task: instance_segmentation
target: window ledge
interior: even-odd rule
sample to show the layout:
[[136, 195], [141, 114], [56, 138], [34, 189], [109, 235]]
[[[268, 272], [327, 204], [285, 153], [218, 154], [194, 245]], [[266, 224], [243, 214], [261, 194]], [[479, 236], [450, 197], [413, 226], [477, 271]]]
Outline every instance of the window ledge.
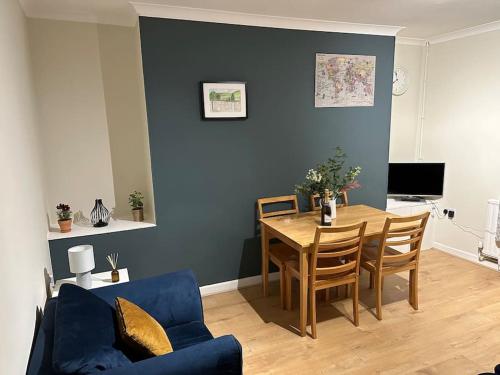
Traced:
[[156, 227], [156, 224], [148, 222], [137, 222], [128, 220], [116, 219], [111, 219], [107, 227], [96, 228], [90, 225], [77, 224], [73, 223], [71, 232], [65, 233], [61, 233], [58, 227], [50, 227], [47, 237], [48, 241], [54, 240], [65, 239], [77, 237], [96, 235], [124, 231]]

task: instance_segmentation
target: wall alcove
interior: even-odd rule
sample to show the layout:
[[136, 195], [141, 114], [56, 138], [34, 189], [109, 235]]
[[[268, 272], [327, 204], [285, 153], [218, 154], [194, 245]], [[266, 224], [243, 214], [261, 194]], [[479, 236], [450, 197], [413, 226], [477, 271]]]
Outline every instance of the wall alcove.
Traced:
[[[140, 45], [138, 27], [128, 27], [36, 19], [29, 19], [29, 28], [33, 49], [31, 54], [41, 132], [42, 147], [41, 154], [45, 169], [45, 193], [48, 222], [48, 240], [54, 240], [150, 227], [155, 225], [154, 199]], [[102, 199], [106, 207], [113, 210], [113, 217], [106, 228], [94, 228], [84, 221], [75, 220], [72, 232], [60, 234], [57, 222], [56, 207], [59, 202], [69, 204], [77, 217], [89, 218], [96, 198]], [[141, 191], [145, 197], [145, 222], [133, 222], [127, 196], [135, 190]]]

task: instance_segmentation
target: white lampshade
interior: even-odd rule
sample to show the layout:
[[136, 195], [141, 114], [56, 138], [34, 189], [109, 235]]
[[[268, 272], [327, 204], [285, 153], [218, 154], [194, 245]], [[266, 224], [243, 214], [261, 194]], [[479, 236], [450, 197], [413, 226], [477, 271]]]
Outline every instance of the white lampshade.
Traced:
[[81, 245], [69, 248], [68, 250], [68, 255], [70, 268], [70, 272], [78, 274], [88, 272], [95, 268], [94, 258], [93, 247], [92, 245]]

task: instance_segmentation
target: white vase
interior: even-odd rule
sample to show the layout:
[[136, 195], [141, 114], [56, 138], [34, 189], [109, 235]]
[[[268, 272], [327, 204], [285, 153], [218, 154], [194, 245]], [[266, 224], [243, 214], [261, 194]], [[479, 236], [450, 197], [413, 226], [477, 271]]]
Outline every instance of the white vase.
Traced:
[[336, 205], [336, 200], [332, 200], [331, 202], [330, 200], [331, 212], [331, 218], [332, 220], [336, 219], [337, 214]]
[[[336, 203], [336, 199], [331, 199], [329, 202], [331, 210], [331, 216], [330, 214], [331, 220], [332, 220], [336, 219], [337, 213], [336, 207], [337, 209]], [[321, 208], [323, 203], [322, 200], [321, 198], [319, 202], [320, 206]], [[330, 225], [329, 223], [328, 225]]]

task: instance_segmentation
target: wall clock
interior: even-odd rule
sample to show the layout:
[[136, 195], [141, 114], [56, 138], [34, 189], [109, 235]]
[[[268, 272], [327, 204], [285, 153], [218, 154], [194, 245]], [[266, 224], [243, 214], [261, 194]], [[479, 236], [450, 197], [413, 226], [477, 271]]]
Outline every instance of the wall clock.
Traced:
[[406, 69], [405, 69], [401, 67], [397, 67], [394, 69], [393, 76], [393, 87], [392, 91], [393, 95], [398, 96], [402, 95], [408, 90], [409, 82], [409, 75]]

